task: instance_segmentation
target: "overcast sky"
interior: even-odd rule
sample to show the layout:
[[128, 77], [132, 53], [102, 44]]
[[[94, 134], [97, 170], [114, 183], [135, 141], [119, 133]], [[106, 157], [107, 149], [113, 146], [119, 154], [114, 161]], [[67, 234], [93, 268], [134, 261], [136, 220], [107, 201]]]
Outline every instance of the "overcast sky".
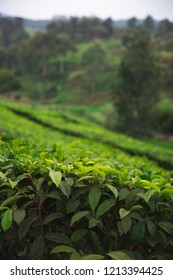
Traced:
[[97, 16], [103, 18], [111, 17], [114, 19], [125, 19], [134, 16], [138, 18], [144, 18], [148, 15], [152, 16], [156, 19], [162, 19], [167, 18], [173, 21], [173, 0], [0, 0], [0, 13], [4, 13], [10, 15], [24, 17], [34, 19], [50, 19], [57, 15], [74, 16]]

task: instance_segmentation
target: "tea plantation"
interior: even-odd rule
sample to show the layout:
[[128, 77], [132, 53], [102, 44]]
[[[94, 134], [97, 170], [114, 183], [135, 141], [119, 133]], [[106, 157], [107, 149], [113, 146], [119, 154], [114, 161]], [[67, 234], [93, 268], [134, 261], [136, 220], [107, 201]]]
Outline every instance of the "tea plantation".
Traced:
[[1, 101], [0, 106], [0, 243], [0, 259], [125, 259], [173, 259], [173, 150], [170, 143], [167, 147], [159, 142], [147, 142], [111, 132], [93, 123], [78, 117], [71, 113], [64, 113], [62, 108], [54, 110], [28, 105], [19, 105]]

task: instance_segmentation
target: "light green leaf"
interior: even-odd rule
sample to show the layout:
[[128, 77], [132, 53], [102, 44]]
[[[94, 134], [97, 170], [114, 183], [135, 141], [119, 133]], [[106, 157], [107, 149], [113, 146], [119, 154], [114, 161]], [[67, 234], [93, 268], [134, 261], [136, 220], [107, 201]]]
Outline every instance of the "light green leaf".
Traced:
[[68, 199], [71, 193], [71, 188], [68, 184], [67, 182], [63, 181], [61, 182], [60, 183], [60, 187], [59, 187], [63, 194], [64, 194]]
[[148, 203], [151, 197], [155, 195], [155, 194], [159, 194], [158, 193], [155, 189], [151, 189], [149, 190], [145, 193], [144, 198], [145, 202]]
[[89, 211], [81, 211], [73, 215], [72, 219], [71, 220], [71, 226], [76, 222], [78, 221], [89, 214]]
[[123, 217], [122, 221], [122, 225], [124, 230], [124, 233], [127, 233], [130, 229], [132, 222], [132, 217], [131, 219], [130, 215], [125, 215], [127, 216]]
[[13, 218], [15, 222], [19, 225], [23, 220], [24, 219], [26, 214], [25, 210], [15, 210], [13, 213]]
[[50, 172], [49, 170], [49, 175], [52, 180], [56, 186], [57, 187], [59, 187], [62, 177], [62, 173], [60, 171], [56, 171], [52, 170]]
[[94, 211], [98, 204], [101, 196], [101, 192], [100, 187], [96, 186], [94, 187], [92, 187], [90, 191], [88, 196], [89, 204], [93, 212], [94, 212]]
[[66, 252], [67, 253], [77, 253], [77, 251], [73, 248], [69, 246], [65, 245], [58, 245], [60, 246], [56, 246], [51, 252], [51, 254], [56, 253]]
[[130, 213], [130, 211], [128, 211], [123, 208], [122, 207], [119, 211], [120, 218], [122, 219]]
[[4, 231], [7, 231], [10, 227], [12, 223], [12, 218], [13, 210], [11, 209], [9, 209], [5, 211], [2, 218], [1, 224]]
[[134, 259], [130, 256], [131, 255], [126, 252], [122, 251], [111, 251], [113, 252], [109, 252], [108, 255], [109, 256], [113, 259], [116, 260], [130, 260]]
[[22, 195], [14, 195], [16, 196], [12, 196], [3, 201], [4, 202], [0, 205], [3, 207], [11, 204], [15, 202], [21, 198], [25, 197]]
[[118, 191], [116, 187], [109, 184], [104, 185], [114, 194], [115, 198], [119, 197], [118, 196]]

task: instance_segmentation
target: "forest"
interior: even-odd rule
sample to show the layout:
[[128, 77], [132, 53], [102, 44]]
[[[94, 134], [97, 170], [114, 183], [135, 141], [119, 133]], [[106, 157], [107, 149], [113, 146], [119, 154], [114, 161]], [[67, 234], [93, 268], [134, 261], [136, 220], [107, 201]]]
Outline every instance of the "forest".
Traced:
[[119, 260], [172, 260], [173, 238], [173, 92], [173, 22], [167, 19], [157, 21], [149, 15], [143, 20], [133, 17], [123, 21], [116, 21], [110, 18], [104, 20], [96, 17], [58, 17], [48, 21], [32, 21], [21, 18], [8, 17], [1, 14], [0, 19], [0, 259], [5, 260], [47, 259], [94, 260], [110, 259]]

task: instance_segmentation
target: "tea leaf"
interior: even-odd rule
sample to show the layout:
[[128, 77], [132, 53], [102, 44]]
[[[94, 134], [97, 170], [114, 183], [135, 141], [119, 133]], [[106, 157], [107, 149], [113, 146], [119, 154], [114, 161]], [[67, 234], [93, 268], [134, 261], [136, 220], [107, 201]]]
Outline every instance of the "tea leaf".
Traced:
[[94, 212], [94, 211], [98, 204], [101, 196], [101, 192], [100, 187], [96, 186], [97, 187], [92, 187], [90, 191], [88, 196], [89, 202], [89, 204], [93, 212]]
[[78, 221], [89, 214], [89, 211], [81, 211], [73, 215], [72, 219], [71, 220], [71, 226], [76, 222]]
[[59, 187], [62, 177], [62, 173], [59, 171], [55, 171], [51, 170], [50, 172], [49, 170], [49, 175], [52, 180], [56, 186], [57, 187]]
[[2, 217], [1, 223], [2, 227], [5, 232], [9, 229], [12, 223], [12, 218], [13, 210], [11, 209], [9, 209], [5, 211]]
[[106, 200], [100, 204], [97, 210], [96, 215], [98, 217], [102, 216], [105, 212], [106, 213], [109, 209], [115, 205], [115, 199], [108, 199]]

